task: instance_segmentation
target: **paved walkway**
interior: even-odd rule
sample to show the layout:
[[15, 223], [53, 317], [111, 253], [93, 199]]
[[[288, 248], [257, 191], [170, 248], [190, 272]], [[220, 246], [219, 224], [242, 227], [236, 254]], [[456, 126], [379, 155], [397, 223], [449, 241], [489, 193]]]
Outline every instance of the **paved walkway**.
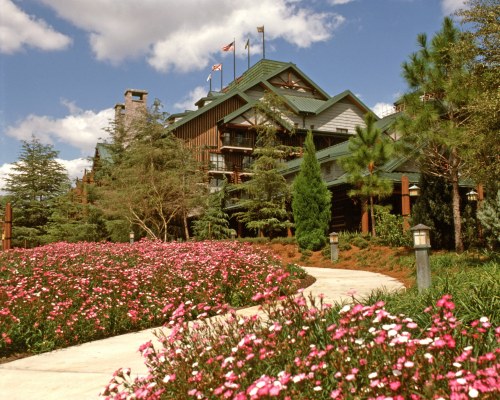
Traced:
[[[150, 340], [155, 340], [153, 329], [100, 340], [23, 359], [0, 365], [0, 399], [17, 400], [41, 399], [46, 400], [66, 400], [71, 399], [82, 400], [99, 398], [99, 394], [111, 379], [114, 371], [121, 367], [131, 367], [133, 376], [146, 373], [146, 368], [138, 351], [140, 345]], [[387, 276], [363, 271], [306, 267], [307, 272], [318, 280], [303, 292], [306, 296], [324, 294], [326, 304], [351, 300], [347, 292], [355, 291], [358, 298], [367, 295], [374, 289], [384, 288], [390, 291], [402, 289], [403, 285], [396, 280]], [[244, 315], [252, 315], [258, 311], [258, 307], [251, 307], [237, 312]]]

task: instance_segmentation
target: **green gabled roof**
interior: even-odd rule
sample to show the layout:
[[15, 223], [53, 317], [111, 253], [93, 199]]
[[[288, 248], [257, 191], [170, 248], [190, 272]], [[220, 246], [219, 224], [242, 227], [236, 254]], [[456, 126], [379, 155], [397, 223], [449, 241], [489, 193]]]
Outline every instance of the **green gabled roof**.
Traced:
[[233, 119], [246, 112], [254, 107], [256, 102], [254, 101], [250, 101], [250, 102], [239, 108], [233, 112], [225, 116], [222, 121], [223, 123], [227, 123], [231, 121]]
[[110, 144], [104, 143], [97, 143], [96, 146], [96, 151], [99, 155], [100, 159], [108, 162], [112, 162], [112, 156], [108, 149], [109, 145]]
[[[349, 90], [346, 90], [342, 92], [332, 97], [331, 97], [326, 101], [324, 103], [321, 107], [316, 110], [317, 115], [318, 114], [322, 112], [336, 103], [343, 99], [347, 97], [351, 97], [354, 101], [358, 103], [361, 107], [370, 112], [372, 112], [370, 108], [365, 105], [362, 101]], [[377, 120], [379, 118], [374, 114], [376, 116]]]
[[167, 127], [168, 130], [172, 130], [175, 129], [189, 121], [190, 121], [206, 112], [206, 111], [211, 109], [233, 97], [238, 96], [248, 103], [252, 101], [246, 94], [239, 91], [236, 91], [229, 94], [222, 95], [214, 98], [210, 103], [203, 107], [194, 111], [188, 113], [186, 116], [172, 124]]
[[[347, 141], [323, 149], [316, 152], [316, 157], [319, 163], [321, 164], [327, 161], [337, 159], [342, 156], [348, 153], [348, 144], [350, 143]], [[294, 172], [299, 169], [303, 159], [302, 157], [286, 162], [286, 168], [281, 172], [285, 175], [289, 173]]]
[[316, 110], [322, 106], [326, 102], [323, 100], [299, 96], [287, 95], [282, 96], [291, 104], [295, 106], [296, 109], [300, 112], [312, 113], [316, 113]]
[[[234, 90], [244, 91], [260, 83], [265, 82], [289, 68], [294, 69], [296, 73], [309, 83], [316, 91], [326, 98], [330, 98], [330, 96], [301, 70], [294, 64], [290, 62], [287, 63], [273, 60], [262, 59], [229, 85], [226, 89], [228, 93]], [[282, 97], [282, 93], [279, 93]]]
[[383, 132], [387, 131], [390, 127], [395, 121], [399, 115], [401, 113], [397, 113], [391, 114], [375, 122], [375, 127], [379, 129]]

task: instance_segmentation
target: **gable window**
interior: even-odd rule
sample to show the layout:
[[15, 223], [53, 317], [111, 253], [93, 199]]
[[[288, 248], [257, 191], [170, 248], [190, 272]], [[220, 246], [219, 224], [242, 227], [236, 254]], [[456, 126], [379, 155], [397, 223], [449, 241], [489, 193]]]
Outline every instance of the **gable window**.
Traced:
[[342, 128], [336, 128], [336, 132], [341, 133], [348, 133], [348, 129]]

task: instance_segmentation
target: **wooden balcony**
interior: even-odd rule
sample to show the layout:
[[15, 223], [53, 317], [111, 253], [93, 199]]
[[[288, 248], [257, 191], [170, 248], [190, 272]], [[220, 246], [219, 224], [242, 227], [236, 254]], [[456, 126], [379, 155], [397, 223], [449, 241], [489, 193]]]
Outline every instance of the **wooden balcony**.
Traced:
[[237, 135], [225, 133], [221, 138], [222, 143], [221, 150], [227, 150], [232, 151], [236, 150], [241, 151], [253, 151], [253, 138], [249, 137], [246, 137], [242, 135]]

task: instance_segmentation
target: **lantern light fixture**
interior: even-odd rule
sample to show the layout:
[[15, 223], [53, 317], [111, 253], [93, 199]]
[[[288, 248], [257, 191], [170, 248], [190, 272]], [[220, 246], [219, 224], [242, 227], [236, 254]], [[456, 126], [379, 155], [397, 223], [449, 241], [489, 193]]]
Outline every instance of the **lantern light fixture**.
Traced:
[[415, 184], [414, 184], [408, 188], [409, 192], [409, 196], [412, 197], [416, 197], [420, 196], [420, 187]]

